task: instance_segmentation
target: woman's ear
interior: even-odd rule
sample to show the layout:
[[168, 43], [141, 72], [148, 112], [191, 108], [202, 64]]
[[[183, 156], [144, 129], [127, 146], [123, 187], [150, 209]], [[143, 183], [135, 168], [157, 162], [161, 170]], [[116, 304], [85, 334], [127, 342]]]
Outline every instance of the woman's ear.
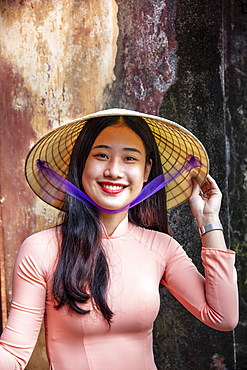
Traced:
[[148, 180], [152, 165], [152, 158], [151, 160], [150, 158], [149, 163], [146, 163], [144, 173], [144, 182], [147, 182]]

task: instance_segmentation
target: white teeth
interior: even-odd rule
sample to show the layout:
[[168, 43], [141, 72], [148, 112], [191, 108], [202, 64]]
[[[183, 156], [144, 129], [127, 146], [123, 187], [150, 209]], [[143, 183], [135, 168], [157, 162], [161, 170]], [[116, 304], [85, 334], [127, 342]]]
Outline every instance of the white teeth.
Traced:
[[119, 190], [124, 188], [124, 186], [113, 185], [109, 185], [103, 184], [102, 186], [107, 189], [114, 190]]

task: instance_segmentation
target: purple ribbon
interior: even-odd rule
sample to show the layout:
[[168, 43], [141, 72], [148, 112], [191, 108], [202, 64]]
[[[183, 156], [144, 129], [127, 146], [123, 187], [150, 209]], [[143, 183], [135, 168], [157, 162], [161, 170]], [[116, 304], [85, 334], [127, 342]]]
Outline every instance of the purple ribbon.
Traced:
[[[95, 207], [101, 211], [111, 213], [115, 213], [125, 211], [135, 206], [149, 197], [164, 187], [179, 176], [184, 172], [188, 172], [197, 167], [201, 167], [202, 165], [201, 161], [196, 157], [192, 155], [188, 155], [187, 160], [183, 164], [179, 164], [175, 166], [169, 171], [164, 174], [160, 175], [154, 179], [144, 187], [136, 198], [131, 202], [127, 205], [117, 210], [109, 210], [99, 206], [89, 197], [82, 191], [62, 176], [49, 167], [49, 164], [45, 161], [40, 160], [38, 159], [36, 164], [40, 172], [45, 176], [45, 180], [41, 178], [39, 173], [39, 181], [45, 192], [50, 195], [45, 188], [48, 180], [53, 188], [53, 192], [58, 192], [63, 191], [70, 195], [79, 201], [89, 206]], [[51, 200], [62, 200], [58, 197], [53, 195], [51, 196], [53, 197], [48, 199], [47, 195], [43, 194], [43, 199], [49, 202]]]

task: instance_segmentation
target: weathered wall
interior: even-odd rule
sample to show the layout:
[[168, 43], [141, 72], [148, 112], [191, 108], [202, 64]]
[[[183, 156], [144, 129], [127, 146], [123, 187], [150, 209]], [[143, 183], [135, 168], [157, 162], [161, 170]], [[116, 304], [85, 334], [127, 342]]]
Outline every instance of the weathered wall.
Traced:
[[239, 280], [240, 300], [240, 321], [236, 331], [237, 369], [247, 369], [247, 343], [246, 339], [247, 335], [247, 0], [241, 1], [234, 1], [229, 15], [228, 40], [228, 48], [226, 70], [225, 74], [226, 94], [226, 131], [229, 142], [228, 168], [229, 190], [230, 229], [231, 237], [231, 244], [237, 253], [237, 264]]
[[[191, 319], [186, 312], [181, 311], [178, 317], [172, 314], [170, 329], [173, 334], [173, 325], [185, 340], [177, 340], [175, 345], [171, 334], [169, 337], [172, 349], [179, 348], [179, 353], [186, 353], [188, 364], [179, 356], [172, 361], [179, 368], [195, 368], [204, 369], [208, 368], [206, 361], [215, 353], [221, 353], [224, 357], [228, 369], [237, 369], [241, 370], [247, 368], [246, 343], [246, 320], [247, 314], [246, 307], [247, 297], [246, 293], [247, 271], [246, 253], [247, 241], [247, 188], [246, 184], [247, 164], [247, 113], [246, 109], [247, 93], [247, 1], [202, 2], [201, 1], [178, 1], [176, 22], [175, 26], [178, 45], [177, 54], [179, 58], [177, 81], [164, 97], [160, 111], [161, 114], [181, 123], [196, 134], [204, 144], [209, 154], [211, 165], [211, 173], [217, 180], [223, 192], [223, 204], [221, 216], [224, 226], [226, 239], [230, 247], [237, 252], [237, 265], [240, 294], [240, 322], [233, 334], [216, 332], [202, 326], [193, 320], [190, 327], [189, 323]], [[190, 233], [196, 231], [193, 219], [187, 216], [188, 206], [184, 205], [171, 213], [171, 223], [174, 229], [176, 238], [181, 241], [192, 258], [200, 264], [199, 252], [195, 247], [196, 238]], [[178, 312], [176, 300], [167, 301], [167, 292], [164, 292], [164, 312]], [[159, 326], [157, 332], [157, 338], [161, 336]], [[164, 335], [164, 342], [169, 342]]]
[[[233, 333], [222, 333], [208, 328], [194, 319], [163, 287], [161, 291], [162, 303], [159, 317], [155, 326], [154, 337], [155, 356], [159, 369], [209, 369], [213, 353], [221, 352], [229, 369], [244, 369], [246, 364], [244, 341], [246, 316], [243, 308], [246, 301], [246, 263], [243, 257], [246, 246], [246, 199], [247, 195], [246, 178], [246, 135], [246, 1], [228, 0], [202, 2], [198, 0], [117, 0], [78, 0], [22, 1], [8, 0], [0, 2], [0, 34], [1, 39], [0, 72], [1, 135], [0, 140], [1, 210], [0, 247], [2, 286], [7, 288], [1, 290], [3, 319], [6, 310], [5, 291], [8, 305], [11, 297], [11, 272], [19, 245], [28, 234], [54, 224], [58, 215], [35, 197], [27, 186], [23, 172], [25, 157], [31, 145], [50, 129], [80, 115], [109, 107], [124, 107], [161, 115], [176, 121], [193, 131], [201, 140], [208, 151], [211, 163], [211, 173], [217, 180], [223, 192], [224, 197], [221, 215], [227, 240], [240, 252], [238, 267], [240, 274], [242, 307], [240, 327], [236, 329], [238, 366], [235, 360]], [[188, 205], [184, 205], [170, 213], [170, 220], [175, 236], [182, 244], [201, 269], [200, 256], [200, 242], [194, 222], [189, 212]], [[48, 366], [45, 357], [43, 334], [27, 369], [46, 370]]]
[[117, 45], [117, 53], [116, 62], [114, 70], [116, 78], [111, 87], [107, 85], [106, 92], [107, 96], [105, 107], [123, 107], [137, 110], [152, 114], [158, 114], [160, 105], [164, 95], [169, 88], [176, 81], [177, 63], [177, 57], [176, 52], [177, 46], [174, 22], [176, 15], [176, 0], [143, 0], [141, 1], [130, 0], [126, 1], [117, 1], [119, 6], [118, 17], [119, 35]]
[[[210, 172], [217, 181], [223, 193], [223, 202], [221, 216], [225, 231], [225, 236], [229, 243], [228, 230], [229, 216], [227, 200], [227, 178], [226, 167], [227, 155], [226, 151], [224, 93], [224, 72], [225, 36], [222, 27], [223, 8], [221, 2], [216, 1], [208, 3], [187, 0], [178, 2], [176, 22], [176, 39], [178, 43], [177, 55], [179, 60], [177, 80], [164, 97], [160, 111], [161, 114], [179, 122], [194, 133], [204, 144], [208, 152], [211, 165]], [[162, 288], [162, 312], [157, 324], [157, 351], [162, 354], [161, 347], [165, 347], [165, 355], [160, 363], [162, 368], [164, 362], [168, 366], [171, 362], [174, 369], [208, 369], [213, 355], [218, 352], [223, 355], [228, 369], [234, 369], [233, 333], [222, 333], [211, 329], [202, 324], [189, 315], [186, 310], [180, 308], [177, 302]], [[170, 213], [170, 221], [174, 231], [175, 238], [180, 241], [188, 253], [201, 269], [200, 254], [200, 240], [195, 222], [189, 212], [188, 204], [184, 204]], [[171, 317], [167, 322], [160, 318]], [[160, 347], [159, 338], [164, 343]], [[163, 331], [159, 330], [163, 322]]]
[[[1, 112], [5, 112], [1, 115], [1, 154], [2, 196], [4, 231], [4, 242], [7, 247], [9, 257], [6, 261], [6, 268], [8, 272], [12, 269], [13, 262], [18, 244], [31, 230], [37, 229], [54, 222], [52, 210], [48, 209], [32, 195], [27, 186], [23, 172], [25, 158], [30, 147], [49, 130], [80, 114], [90, 113], [101, 108], [104, 101], [103, 93], [106, 84], [111, 84], [115, 77], [113, 70], [115, 62], [118, 28], [116, 23], [117, 7], [115, 1], [55, 1], [35, 1], [20, 1], [1, 2], [0, 6], [1, 14], [1, 58], [0, 62], [1, 74]], [[9, 272], [7, 278], [7, 290], [9, 295], [10, 289]]]
[[[26, 156], [31, 146], [49, 130], [77, 116], [93, 112], [102, 108], [104, 101], [104, 91], [106, 84], [110, 85], [115, 78], [113, 69], [115, 64], [118, 32], [117, 19], [117, 5], [114, 0], [66, 1], [51, 0], [47, 1], [13, 1], [0, 1], [0, 32], [1, 44], [0, 67], [0, 87], [1, 135], [0, 160], [2, 228], [3, 241], [0, 252], [2, 265], [1, 276], [5, 271], [7, 304], [9, 306], [11, 295], [11, 280], [13, 266], [18, 248], [22, 241], [31, 233], [54, 224], [57, 220], [57, 213], [36, 198], [27, 186], [23, 170]], [[44, 348], [34, 356], [29, 368], [41, 370], [46, 368]], [[4, 321], [6, 311], [5, 290], [1, 290]], [[44, 340], [42, 336], [41, 347]]]

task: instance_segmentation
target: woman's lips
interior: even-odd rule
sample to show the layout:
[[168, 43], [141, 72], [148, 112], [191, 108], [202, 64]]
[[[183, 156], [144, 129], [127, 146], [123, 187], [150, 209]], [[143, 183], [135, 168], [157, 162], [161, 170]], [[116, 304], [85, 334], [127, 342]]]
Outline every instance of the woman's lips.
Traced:
[[99, 183], [100, 186], [103, 191], [109, 194], [117, 194], [122, 192], [127, 186], [122, 184], [105, 183]]

